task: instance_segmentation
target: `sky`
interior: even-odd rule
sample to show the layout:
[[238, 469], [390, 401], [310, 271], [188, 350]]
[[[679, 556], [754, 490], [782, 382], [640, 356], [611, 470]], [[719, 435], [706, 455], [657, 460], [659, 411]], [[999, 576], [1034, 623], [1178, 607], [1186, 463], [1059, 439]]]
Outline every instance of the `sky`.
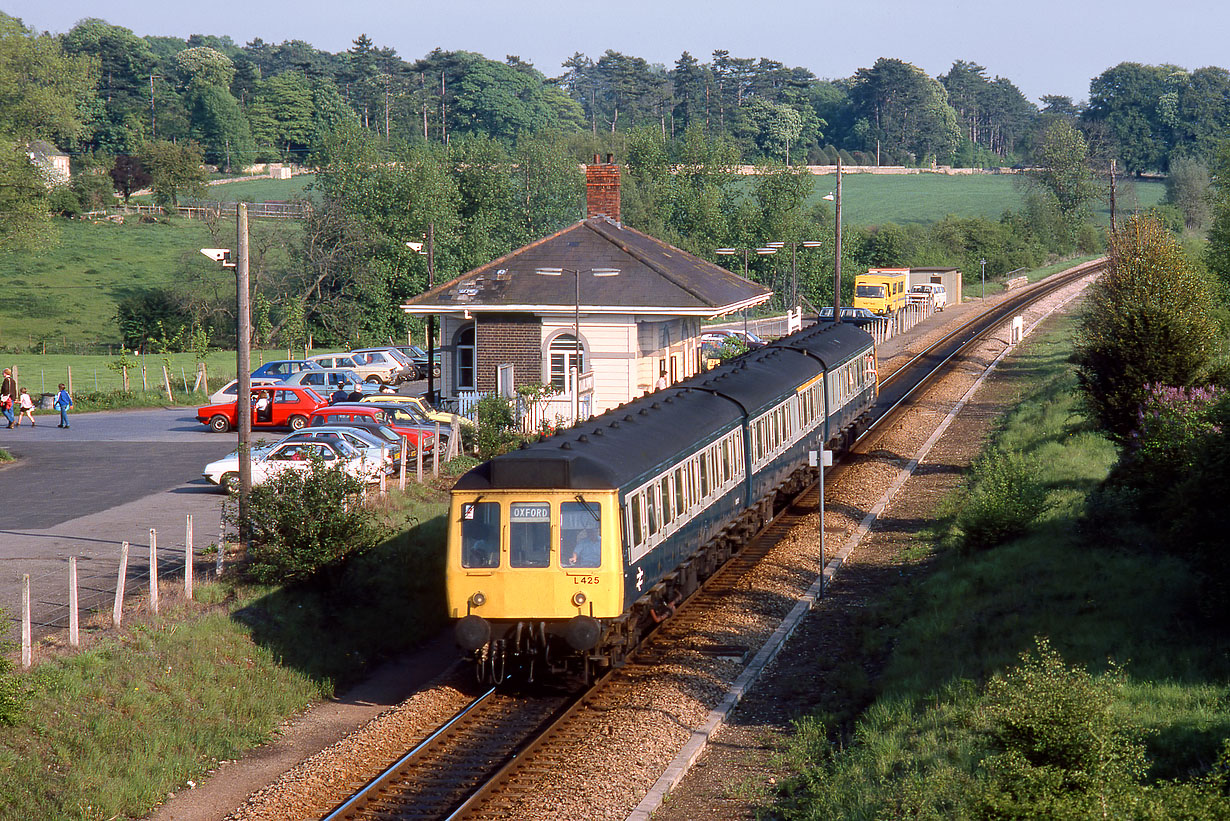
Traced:
[[143, 35], [186, 37], [194, 33], [230, 36], [240, 46], [258, 37], [271, 44], [298, 38], [331, 53], [347, 50], [362, 32], [379, 47], [391, 47], [404, 59], [413, 60], [436, 48], [474, 51], [496, 60], [515, 54], [550, 77], [561, 74], [560, 64], [578, 50], [596, 60], [608, 48], [671, 67], [684, 50], [706, 63], [716, 48], [738, 57], [765, 57], [808, 69], [821, 78], [844, 78], [884, 57], [906, 60], [934, 76], [946, 73], [956, 59], [984, 65], [989, 77], [1005, 76], [1035, 103], [1045, 94], [1067, 95], [1077, 102], [1087, 100], [1090, 80], [1119, 62], [1170, 63], [1190, 70], [1209, 65], [1229, 66], [1230, 4], [1213, 0], [1171, 0], [1161, 8], [1153, 1], [1034, 0], [1030, 2], [887, 0], [758, 0], [628, 0], [618, 3], [560, 3], [529, 0], [399, 0], [212, 0], [208, 3], [159, 0], [0, 0], [0, 9], [36, 30], [62, 34], [83, 18], [98, 17]]

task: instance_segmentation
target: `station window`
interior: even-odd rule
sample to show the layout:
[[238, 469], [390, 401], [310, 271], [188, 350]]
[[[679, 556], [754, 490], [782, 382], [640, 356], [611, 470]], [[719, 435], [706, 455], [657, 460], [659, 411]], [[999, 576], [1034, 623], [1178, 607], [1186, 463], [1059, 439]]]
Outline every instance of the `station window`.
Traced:
[[462, 566], [468, 568], [489, 568], [499, 566], [500, 504], [493, 502], [477, 502], [462, 505], [461, 518], [461, 552]]
[[550, 561], [551, 528], [550, 523], [550, 503], [515, 503], [510, 506], [510, 545], [511, 566], [517, 568], [546, 568]]

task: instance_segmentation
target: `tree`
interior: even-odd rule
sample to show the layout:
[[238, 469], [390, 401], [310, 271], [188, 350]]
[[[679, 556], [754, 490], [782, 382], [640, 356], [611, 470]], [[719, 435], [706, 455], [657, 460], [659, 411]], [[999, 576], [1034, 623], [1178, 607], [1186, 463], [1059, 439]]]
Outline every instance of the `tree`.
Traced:
[[1212, 218], [1203, 259], [1207, 268], [1220, 282], [1223, 294], [1223, 301], [1230, 301], [1230, 138], [1220, 144], [1212, 170], [1210, 197]]
[[229, 57], [217, 50], [207, 47], [188, 48], [175, 56], [175, 66], [181, 85], [185, 87], [198, 86], [214, 86], [229, 89], [235, 77], [235, 65]]
[[1172, 237], [1155, 220], [1135, 215], [1111, 236], [1107, 273], [1091, 286], [1081, 316], [1076, 339], [1077, 383], [1092, 419], [1119, 445], [1127, 444], [1150, 385], [1189, 387], [1207, 384], [1218, 367], [1221, 354], [1212, 290]]
[[1037, 169], [1030, 172], [1028, 179], [1053, 196], [1065, 218], [1073, 228], [1083, 219], [1089, 203], [1097, 196], [1096, 180], [1088, 162], [1088, 147], [1082, 134], [1065, 118], [1053, 122], [1042, 135], [1035, 157]]
[[223, 167], [228, 171], [234, 166], [242, 167], [253, 160], [255, 153], [255, 145], [247, 119], [239, 108], [238, 103], [225, 86], [194, 84], [188, 94], [191, 122], [190, 137], [203, 147], [205, 161]]
[[757, 97], [739, 109], [739, 116], [744, 121], [756, 144], [765, 155], [789, 164], [790, 148], [793, 143], [797, 147], [803, 127], [802, 118], [796, 110], [787, 105], [776, 103]]
[[955, 112], [949, 104], [947, 94], [942, 85], [916, 66], [899, 60], [879, 58], [871, 69], [858, 69], [850, 94], [857, 117], [865, 120], [869, 128], [863, 140], [863, 147], [874, 150], [878, 140], [884, 148], [901, 159], [911, 156], [916, 160], [931, 156], [938, 159], [947, 159], [955, 150], [960, 133]]
[[1203, 228], [1209, 217], [1209, 189], [1210, 181], [1208, 167], [1199, 160], [1192, 158], [1180, 158], [1171, 162], [1170, 168], [1166, 180], [1166, 202], [1174, 205], [1182, 211], [1185, 225], [1188, 229], [1198, 230]]
[[150, 134], [150, 78], [156, 71], [158, 60], [145, 41], [126, 28], [109, 24], [100, 19], [90, 18], [78, 22], [61, 40], [65, 54], [96, 61], [100, 106], [91, 108], [92, 115], [90, 125], [93, 146], [109, 153], [126, 153], [136, 149]]
[[139, 158], [131, 155], [119, 155], [115, 159], [110, 175], [114, 185], [114, 189], [122, 195], [126, 205], [133, 192], [149, 185], [152, 179]]
[[1137, 173], [1165, 168], [1177, 119], [1178, 91], [1187, 81], [1186, 71], [1174, 66], [1148, 66], [1132, 62], [1125, 62], [1107, 70], [1091, 81], [1089, 105], [1084, 115], [1087, 120], [1105, 122], [1115, 140], [1117, 155], [1128, 172]]
[[140, 156], [141, 165], [148, 171], [156, 200], [160, 205], [176, 206], [180, 195], [199, 197], [203, 195], [209, 177], [203, 166], [204, 154], [196, 143], [179, 144], [163, 141], [153, 141], [145, 145]]

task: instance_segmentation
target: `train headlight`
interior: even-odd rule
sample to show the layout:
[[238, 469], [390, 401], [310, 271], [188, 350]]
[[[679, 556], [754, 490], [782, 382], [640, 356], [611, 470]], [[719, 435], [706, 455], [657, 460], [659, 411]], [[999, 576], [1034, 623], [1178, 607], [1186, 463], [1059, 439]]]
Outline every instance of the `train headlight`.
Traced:
[[482, 607], [486, 602], [486, 595], [480, 591], [476, 591], [470, 598], [470, 604], [474, 607]]
[[578, 591], [570, 598], [574, 606], [581, 607], [587, 602], [587, 598], [584, 592]]

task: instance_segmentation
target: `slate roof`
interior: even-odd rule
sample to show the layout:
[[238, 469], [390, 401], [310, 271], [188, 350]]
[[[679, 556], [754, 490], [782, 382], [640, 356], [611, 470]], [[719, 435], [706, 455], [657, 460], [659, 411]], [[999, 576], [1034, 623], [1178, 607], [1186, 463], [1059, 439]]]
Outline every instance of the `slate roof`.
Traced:
[[[715, 316], [736, 311], [769, 300], [772, 291], [680, 249], [601, 216], [582, 221], [459, 276], [409, 301], [402, 309], [414, 314], [472, 312], [555, 310], [573, 307], [576, 300], [575, 283], [571, 270], [580, 269], [580, 303], [585, 313], [625, 313]], [[618, 269], [619, 275], [598, 277], [586, 272], [602, 268]], [[539, 268], [566, 268], [562, 277], [537, 274]]]

